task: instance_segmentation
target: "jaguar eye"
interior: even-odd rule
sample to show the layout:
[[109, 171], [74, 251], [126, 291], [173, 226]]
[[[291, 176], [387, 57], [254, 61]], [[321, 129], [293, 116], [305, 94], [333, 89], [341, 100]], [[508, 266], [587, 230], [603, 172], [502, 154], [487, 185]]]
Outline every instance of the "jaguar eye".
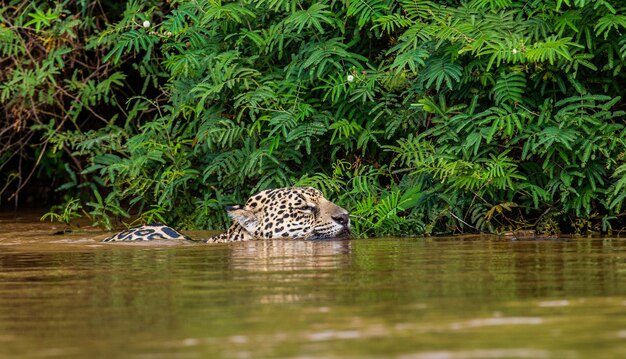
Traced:
[[316, 212], [316, 208], [312, 206], [303, 206], [298, 209], [305, 212], [315, 213]]

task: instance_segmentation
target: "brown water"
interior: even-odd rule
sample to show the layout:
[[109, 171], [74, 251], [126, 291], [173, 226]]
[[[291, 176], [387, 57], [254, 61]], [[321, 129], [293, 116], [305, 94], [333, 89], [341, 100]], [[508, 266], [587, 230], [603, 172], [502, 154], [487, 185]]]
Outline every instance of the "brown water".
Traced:
[[[51, 224], [0, 218], [0, 358], [257, 358], [261, 357], [328, 358], [619, 358], [626, 358], [626, 241], [622, 239], [578, 239], [570, 241], [510, 241], [487, 238], [376, 239], [343, 241], [272, 241], [216, 245], [180, 243], [132, 244], [104, 244], [97, 242], [107, 234], [94, 231], [52, 236], [55, 229]], [[196, 238], [207, 233], [191, 232]]]

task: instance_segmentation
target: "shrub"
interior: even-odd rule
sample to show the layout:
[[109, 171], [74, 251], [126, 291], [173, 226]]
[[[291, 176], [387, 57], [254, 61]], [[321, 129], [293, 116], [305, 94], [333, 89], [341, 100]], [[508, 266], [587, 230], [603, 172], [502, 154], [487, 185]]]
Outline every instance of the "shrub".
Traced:
[[[269, 187], [310, 184], [323, 190], [327, 196], [351, 210], [358, 235], [390, 235], [535, 228], [545, 232], [610, 230], [624, 227], [621, 214], [624, 184], [623, 67], [626, 56], [625, 10], [604, 1], [536, 1], [524, 2], [475, 0], [462, 2], [422, 1], [307, 2], [286, 0], [221, 2], [204, 0], [172, 2], [127, 2], [119, 19], [103, 28], [93, 25], [85, 38], [86, 50], [71, 57], [94, 53], [107, 75], [94, 77], [92, 87], [71, 85], [69, 73], [59, 74], [61, 85], [82, 96], [95, 95], [78, 110], [63, 101], [51, 100], [66, 112], [104, 117], [103, 123], [70, 126], [61, 120], [35, 122], [30, 132], [43, 135], [46, 157], [57, 157], [71, 180], [61, 189], [74, 196], [82, 195], [82, 209], [102, 225], [111, 226], [110, 217], [141, 213], [140, 221], [158, 219], [185, 227], [222, 227], [225, 220], [221, 205], [242, 202], [250, 193]], [[51, 20], [23, 23], [29, 33], [54, 32]], [[73, 12], [40, 4], [29, 10], [41, 17]], [[8, 87], [20, 71], [18, 65], [0, 81]], [[17, 42], [1, 50], [12, 57], [27, 56], [10, 49], [22, 46]], [[9, 97], [1, 97], [4, 108], [12, 106]], [[106, 115], [93, 109], [105, 103]], [[67, 200], [76, 207], [75, 197]]]

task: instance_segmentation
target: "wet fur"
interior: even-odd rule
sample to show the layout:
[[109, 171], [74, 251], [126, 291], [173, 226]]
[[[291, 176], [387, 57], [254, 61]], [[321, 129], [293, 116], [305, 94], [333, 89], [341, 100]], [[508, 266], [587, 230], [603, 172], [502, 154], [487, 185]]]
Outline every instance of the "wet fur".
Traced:
[[[232, 220], [231, 226], [223, 233], [205, 240], [208, 243], [218, 243], [278, 238], [311, 240], [341, 238], [349, 237], [350, 231], [350, 221], [348, 212], [344, 209], [327, 200], [320, 191], [309, 187], [304, 188], [296, 187], [265, 190], [251, 197], [244, 206], [233, 206], [226, 208]], [[152, 224], [129, 229], [104, 239], [105, 242], [126, 241], [143, 241], [159, 239], [192, 239], [170, 227], [158, 224]]]

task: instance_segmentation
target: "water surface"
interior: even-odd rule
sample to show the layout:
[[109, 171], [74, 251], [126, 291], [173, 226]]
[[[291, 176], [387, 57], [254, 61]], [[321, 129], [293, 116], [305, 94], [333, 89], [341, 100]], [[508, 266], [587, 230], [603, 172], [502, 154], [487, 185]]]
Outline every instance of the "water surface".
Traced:
[[[379, 358], [626, 358], [626, 241], [620, 238], [537, 241], [510, 241], [490, 237], [448, 238], [375, 239], [342, 241], [272, 241], [224, 244], [157, 243], [151, 244], [105, 244], [97, 242], [108, 234], [94, 230], [51, 236], [61, 226], [0, 216], [0, 358], [204, 358], [215, 357], [240, 358], [278, 357], [299, 358]], [[196, 238], [209, 235], [204, 232], [189, 232]]]

